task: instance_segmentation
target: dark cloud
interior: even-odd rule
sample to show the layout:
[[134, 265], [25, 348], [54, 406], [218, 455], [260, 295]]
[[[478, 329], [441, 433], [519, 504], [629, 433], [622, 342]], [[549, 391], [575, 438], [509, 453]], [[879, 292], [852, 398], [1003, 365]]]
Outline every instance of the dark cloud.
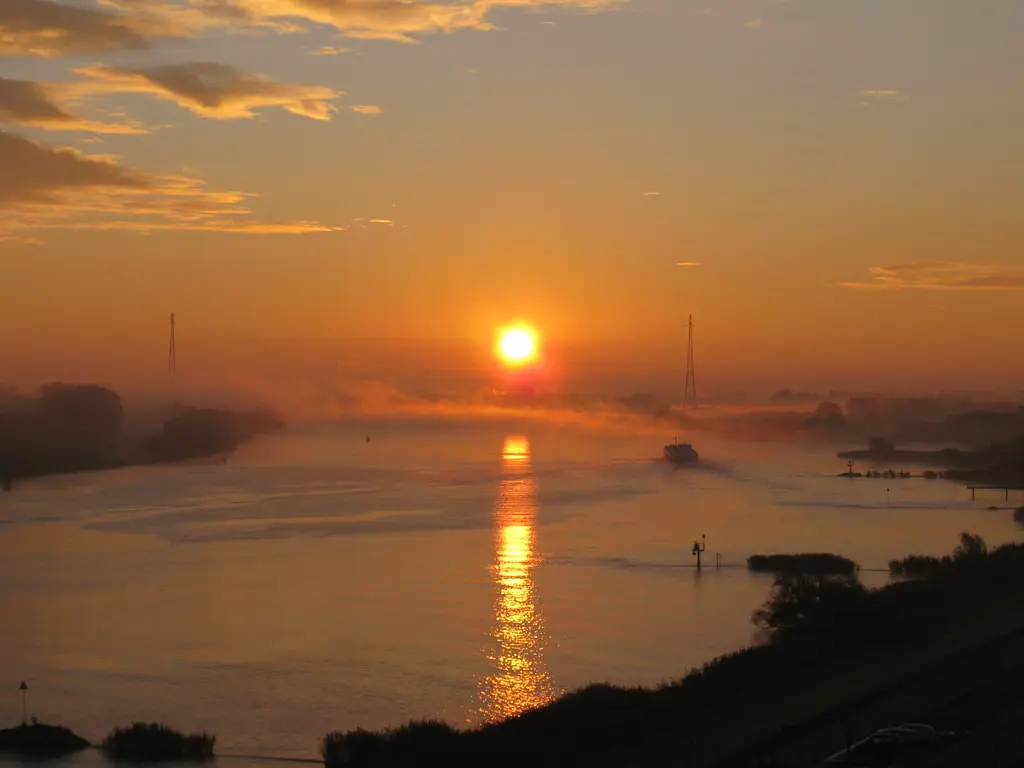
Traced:
[[[149, 47], [141, 24], [124, 15], [66, 5], [46, 0], [0, 0], [0, 56], [32, 56], [51, 57], [71, 54], [130, 49], [141, 49]], [[149, 32], [159, 32], [159, 28], [151, 28]]]
[[16, 80], [0, 77], [0, 123], [13, 123], [37, 127], [49, 130], [76, 130], [100, 133], [135, 134], [146, 132], [141, 127], [131, 124], [116, 124], [95, 122], [81, 119], [59, 105], [50, 93], [48, 86], [30, 81]]
[[51, 147], [31, 141], [23, 136], [0, 130], [0, 225], [0, 239], [24, 238], [31, 231], [58, 228], [78, 229], [150, 231], [171, 229], [271, 234], [336, 231], [343, 228], [302, 221], [267, 222], [254, 219], [245, 202], [253, 196], [239, 191], [210, 190], [201, 180], [191, 177], [148, 173], [122, 164], [116, 158], [102, 155], [87, 155], [75, 149]]
[[102, 65], [77, 69], [76, 73], [85, 77], [85, 82], [66, 85], [69, 92], [78, 96], [115, 93], [144, 93], [168, 100], [203, 116], [224, 119], [250, 118], [254, 109], [262, 107], [279, 107], [295, 114], [319, 120], [329, 120], [336, 107], [327, 102], [341, 97], [343, 93], [329, 88], [277, 82], [262, 76], [243, 73], [227, 65], [211, 62], [192, 62], [183, 64], [134, 69]]

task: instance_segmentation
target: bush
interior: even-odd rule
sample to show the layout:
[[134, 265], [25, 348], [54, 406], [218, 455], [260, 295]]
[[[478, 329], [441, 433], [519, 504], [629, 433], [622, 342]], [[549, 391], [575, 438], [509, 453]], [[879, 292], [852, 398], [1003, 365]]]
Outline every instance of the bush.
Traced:
[[806, 553], [798, 554], [755, 555], [748, 558], [747, 564], [749, 569], [754, 572], [785, 573], [803, 573], [825, 575], [854, 575], [859, 569], [858, 564], [850, 559], [834, 554], [826, 553]]
[[12, 729], [0, 730], [0, 752], [12, 752], [33, 757], [52, 757], [73, 753], [88, 748], [91, 744], [65, 727], [45, 725], [34, 722], [30, 725], [24, 724]]
[[459, 734], [444, 722], [431, 720], [411, 721], [406, 725], [378, 732], [369, 731], [361, 728], [346, 732], [333, 732], [326, 735], [321, 741], [321, 754], [326, 768], [341, 768], [349, 766], [402, 766], [430, 762], [432, 757], [436, 757], [438, 763], [451, 758]]
[[859, 634], [868, 598], [868, 591], [855, 576], [784, 572], [777, 577], [768, 601], [752, 617], [755, 624], [771, 633], [776, 638], [803, 636], [827, 637], [834, 640], [843, 639], [846, 634], [852, 632]]
[[103, 740], [101, 747], [111, 758], [138, 761], [152, 761], [175, 760], [201, 761], [214, 759], [215, 736], [206, 733], [184, 734], [174, 730], [163, 724], [134, 722], [129, 728], [115, 729]]

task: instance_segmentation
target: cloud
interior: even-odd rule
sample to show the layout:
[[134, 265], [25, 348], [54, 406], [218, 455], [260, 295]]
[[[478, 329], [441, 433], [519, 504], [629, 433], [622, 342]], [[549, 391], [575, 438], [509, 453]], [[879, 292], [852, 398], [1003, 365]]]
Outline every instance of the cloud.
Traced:
[[758, 29], [762, 27], [763, 23], [761, 19], [753, 18], [755, 19], [750, 19], [744, 22], [743, 26], [748, 29]]
[[185, 31], [158, 16], [146, 13], [136, 14], [115, 13], [63, 4], [46, 0], [0, 0], [0, 56], [22, 56], [53, 57], [65, 55], [119, 50], [144, 49], [149, 47], [148, 37], [179, 37]]
[[145, 134], [146, 130], [135, 123], [104, 123], [80, 119], [57, 104], [52, 97], [47, 86], [29, 81], [7, 79], [0, 76], [0, 123], [11, 123], [51, 130], [83, 131], [108, 134]]
[[397, 42], [404, 44], [419, 44], [418, 40], [405, 33], [401, 32], [386, 30], [370, 30], [350, 30], [344, 33], [346, 37], [353, 39], [372, 40], [379, 40]]
[[898, 265], [870, 267], [872, 280], [864, 282], [850, 282], [841, 284], [849, 288], [881, 290], [902, 290], [906, 289], [929, 290], [991, 291], [1024, 290], [1024, 266], [984, 264], [956, 261], [922, 261]]
[[457, 0], [453, 2], [432, 2], [405, 0], [96, 0], [103, 9], [82, 7], [46, 0], [0, 0], [0, 56], [53, 56], [149, 48], [153, 39], [196, 37], [213, 28], [235, 33], [270, 32], [289, 34], [305, 32], [308, 24], [331, 26], [349, 38], [415, 43], [417, 36], [463, 30], [492, 30], [497, 27], [487, 19], [492, 10], [504, 8], [539, 10], [549, 7], [573, 8], [592, 12], [612, 9], [627, 4], [630, 0]]
[[873, 102], [890, 102], [895, 103], [904, 101], [904, 97], [900, 91], [893, 89], [869, 89], [860, 91], [860, 95], [863, 99], [862, 104], [867, 104]]
[[549, 6], [591, 11], [606, 10], [624, 5], [630, 0], [457, 0], [453, 2], [434, 2], [415, 0], [197, 0], [186, 10], [165, 0], [104, 0], [107, 4], [124, 9], [145, 8], [157, 17], [196, 29], [217, 26], [237, 31], [243, 28], [273, 27], [284, 24], [292, 32], [296, 19], [311, 24], [331, 26], [348, 38], [415, 43], [417, 36], [435, 33], [451, 33], [462, 30], [490, 31], [496, 28], [487, 18], [492, 10], [504, 8], [539, 10]]
[[192, 62], [182, 64], [133, 69], [99, 64], [74, 70], [76, 74], [86, 77], [86, 81], [66, 85], [67, 93], [76, 97], [118, 93], [143, 93], [174, 102], [198, 115], [219, 119], [253, 118], [253, 110], [262, 107], [279, 107], [291, 113], [319, 120], [329, 120], [336, 108], [328, 102], [344, 94], [325, 87], [298, 85], [276, 82], [259, 75], [244, 74], [230, 66], [211, 62]]
[[701, 262], [686, 261], [681, 262], [677, 262], [676, 266], [683, 267], [696, 267], [701, 266]]
[[186, 176], [152, 174], [122, 164], [110, 155], [89, 155], [72, 148], [54, 148], [31, 141], [22, 136], [0, 130], [0, 204], [0, 235], [11, 239], [35, 230], [54, 229], [78, 229], [151, 231], [172, 229], [180, 230], [267, 233], [325, 232], [340, 229], [311, 222], [264, 222], [253, 219], [245, 201], [255, 196], [241, 192], [209, 189], [201, 180]]
[[375, 105], [354, 105], [350, 107], [350, 109], [360, 114], [371, 116], [378, 116], [382, 114], [384, 110], [380, 107]]
[[660, 196], [662, 192], [656, 191], [646, 191], [642, 193], [642, 196], [647, 197], [653, 197]]
[[311, 51], [310, 50], [310, 55], [315, 56], [331, 56], [340, 55], [348, 52], [351, 49], [343, 47], [326, 46], [322, 46]]

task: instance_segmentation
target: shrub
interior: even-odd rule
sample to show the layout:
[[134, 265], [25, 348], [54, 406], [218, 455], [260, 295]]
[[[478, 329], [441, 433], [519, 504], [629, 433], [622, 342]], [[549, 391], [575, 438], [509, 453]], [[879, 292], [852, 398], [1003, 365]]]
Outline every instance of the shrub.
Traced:
[[137, 761], [183, 760], [194, 761], [211, 760], [214, 756], [215, 736], [203, 732], [186, 735], [160, 723], [145, 723], [135, 722], [128, 728], [115, 729], [102, 741], [101, 748], [113, 758]]
[[32, 725], [24, 724], [12, 729], [0, 730], [0, 752], [7, 751], [34, 757], [51, 757], [73, 753], [90, 747], [88, 741], [64, 727], [41, 724], [33, 719]]
[[397, 728], [374, 732], [359, 728], [346, 732], [333, 732], [326, 735], [321, 741], [321, 754], [326, 768], [341, 768], [347, 766], [375, 766], [408, 765], [430, 762], [431, 757], [437, 756], [439, 764], [445, 758], [451, 758], [459, 734], [446, 723], [434, 720], [411, 721]]
[[823, 575], [854, 575], [859, 569], [858, 564], [850, 559], [834, 554], [826, 553], [807, 553], [799, 554], [755, 555], [748, 558], [748, 568], [755, 572], [786, 573], [803, 573]]

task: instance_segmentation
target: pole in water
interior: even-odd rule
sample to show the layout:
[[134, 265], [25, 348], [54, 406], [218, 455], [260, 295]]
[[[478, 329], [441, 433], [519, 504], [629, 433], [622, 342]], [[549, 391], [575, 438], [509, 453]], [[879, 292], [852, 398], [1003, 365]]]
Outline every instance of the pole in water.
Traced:
[[706, 537], [703, 533], [700, 542], [695, 540], [693, 546], [692, 553], [697, 559], [696, 569], [700, 570], [702, 566], [702, 554], [706, 548]]
[[23, 725], [27, 723], [28, 719], [27, 714], [27, 695], [28, 687], [26, 682], [22, 681], [18, 689], [22, 692], [23, 700]]

